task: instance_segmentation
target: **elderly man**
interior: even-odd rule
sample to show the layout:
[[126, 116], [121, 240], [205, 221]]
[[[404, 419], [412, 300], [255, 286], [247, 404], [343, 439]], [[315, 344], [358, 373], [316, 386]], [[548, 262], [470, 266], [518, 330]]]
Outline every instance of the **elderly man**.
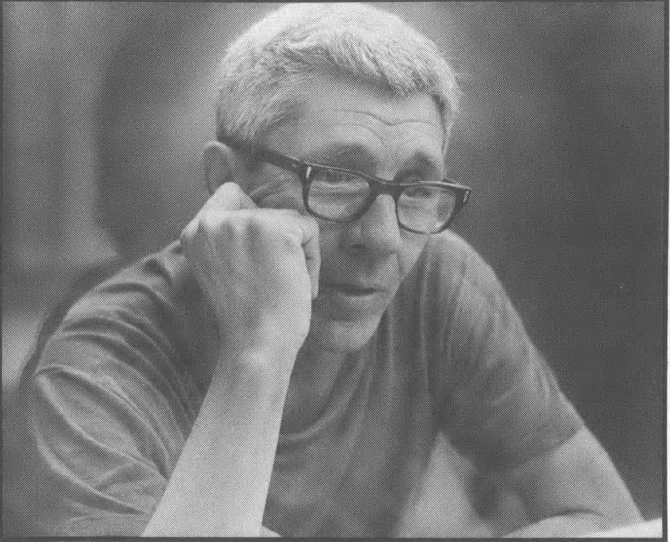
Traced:
[[[640, 516], [611, 462], [557, 386], [552, 373], [533, 344], [492, 271], [467, 244], [446, 228], [468, 199], [471, 190], [444, 178], [444, 155], [459, 96], [454, 74], [433, 44], [393, 16], [363, 5], [288, 5], [251, 28], [230, 47], [221, 65], [216, 139], [204, 149], [205, 174], [212, 196], [173, 245], [144, 259], [93, 289], [74, 304], [24, 381], [29, 440], [36, 533], [58, 535], [240, 536], [274, 533], [291, 536], [487, 536], [572, 536], [634, 521]], [[436, 513], [426, 513], [426, 495]]]

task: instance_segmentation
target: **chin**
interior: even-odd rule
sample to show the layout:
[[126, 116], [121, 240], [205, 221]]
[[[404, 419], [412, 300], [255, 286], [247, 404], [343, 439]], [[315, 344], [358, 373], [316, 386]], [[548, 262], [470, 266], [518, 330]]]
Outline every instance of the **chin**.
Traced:
[[367, 344], [379, 325], [381, 314], [364, 320], [350, 321], [343, 321], [321, 318], [314, 314], [307, 340], [314, 346], [324, 350], [340, 353], [352, 353], [362, 349]]

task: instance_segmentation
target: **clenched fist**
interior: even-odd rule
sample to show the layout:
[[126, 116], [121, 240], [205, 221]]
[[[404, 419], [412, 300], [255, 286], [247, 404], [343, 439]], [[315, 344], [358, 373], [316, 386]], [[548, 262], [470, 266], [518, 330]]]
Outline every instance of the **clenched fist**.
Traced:
[[216, 311], [223, 348], [233, 353], [277, 347], [299, 349], [309, 332], [311, 313], [311, 299], [317, 295], [320, 260], [318, 226], [312, 217], [302, 215], [295, 210], [258, 208], [237, 184], [229, 182], [220, 186], [181, 234], [181, 242], [186, 257], [201, 287]]

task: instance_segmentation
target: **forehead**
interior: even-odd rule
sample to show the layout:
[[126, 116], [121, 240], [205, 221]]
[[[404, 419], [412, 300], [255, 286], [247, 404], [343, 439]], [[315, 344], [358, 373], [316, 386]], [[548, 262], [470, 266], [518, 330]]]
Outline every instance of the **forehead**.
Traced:
[[408, 96], [398, 96], [371, 86], [342, 78], [324, 77], [310, 83], [297, 115], [271, 135], [268, 142], [278, 151], [303, 158], [316, 158], [327, 150], [336, 150], [338, 146], [350, 148], [359, 147], [380, 160], [418, 154], [431, 157], [436, 161], [442, 161], [444, 130], [441, 114], [433, 98], [426, 94], [415, 93]]

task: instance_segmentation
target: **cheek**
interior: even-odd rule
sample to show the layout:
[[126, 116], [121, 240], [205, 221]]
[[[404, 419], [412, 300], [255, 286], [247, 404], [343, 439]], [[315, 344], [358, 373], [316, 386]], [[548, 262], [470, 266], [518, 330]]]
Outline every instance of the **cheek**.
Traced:
[[[325, 221], [317, 219], [319, 226], [319, 236], [322, 262], [329, 261], [335, 266], [352, 261], [346, 250], [342, 246], [342, 236], [347, 234], [343, 231], [343, 225], [338, 223]], [[383, 265], [397, 265], [400, 281], [412, 269], [423, 250], [430, 236], [401, 231], [402, 241], [401, 248], [397, 251], [383, 259]]]
[[428, 240], [429, 236], [425, 235], [414, 234], [409, 232], [403, 232], [403, 244], [402, 248], [399, 252], [398, 256], [401, 280], [408, 274], [415, 264], [423, 250]]
[[287, 188], [262, 197], [258, 199], [252, 197], [259, 207], [277, 209], [292, 209], [304, 214], [306, 213], [304, 206], [301, 192], [297, 190]]
[[341, 229], [338, 224], [321, 220], [316, 218], [317, 223], [319, 227], [319, 243], [321, 254], [321, 258], [322, 262], [334, 259], [339, 259], [338, 254], [340, 251], [340, 245]]

